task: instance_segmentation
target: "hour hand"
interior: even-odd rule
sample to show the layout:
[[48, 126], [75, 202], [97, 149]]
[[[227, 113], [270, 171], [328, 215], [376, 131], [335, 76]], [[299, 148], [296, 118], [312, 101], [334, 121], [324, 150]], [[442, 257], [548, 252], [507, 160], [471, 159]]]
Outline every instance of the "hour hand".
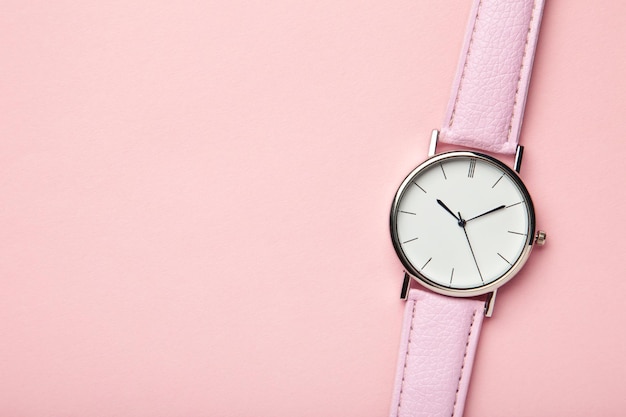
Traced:
[[450, 208], [447, 207], [445, 203], [443, 203], [440, 199], [436, 199], [437, 203], [442, 207], [459, 222], [460, 222], [460, 218], [455, 215]]

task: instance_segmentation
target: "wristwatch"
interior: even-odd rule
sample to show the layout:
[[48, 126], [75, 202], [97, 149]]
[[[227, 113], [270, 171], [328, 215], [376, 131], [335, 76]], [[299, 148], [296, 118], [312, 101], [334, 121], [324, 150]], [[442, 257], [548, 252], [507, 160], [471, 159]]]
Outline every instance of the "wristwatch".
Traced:
[[[544, 0], [474, 0], [449, 104], [442, 128], [432, 133], [427, 160], [415, 168], [401, 184], [392, 203], [390, 226], [393, 246], [406, 271], [400, 296], [407, 299], [391, 411], [391, 417], [436, 416], [462, 416], [483, 317], [492, 315], [497, 289], [511, 279], [525, 264], [534, 245], [544, 245], [546, 232], [536, 231], [534, 207], [531, 198], [519, 175], [524, 150], [518, 143]], [[436, 154], [437, 142], [455, 145], [461, 149]], [[515, 155], [512, 169], [493, 155]], [[411, 288], [413, 282], [421, 285]]]

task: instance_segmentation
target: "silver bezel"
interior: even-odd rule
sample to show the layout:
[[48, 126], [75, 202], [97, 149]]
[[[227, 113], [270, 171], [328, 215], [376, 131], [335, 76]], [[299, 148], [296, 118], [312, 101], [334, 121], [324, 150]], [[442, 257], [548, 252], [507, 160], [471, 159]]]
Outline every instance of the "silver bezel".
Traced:
[[[457, 297], [471, 297], [492, 292], [513, 278], [526, 262], [534, 245], [535, 227], [535, 215], [532, 200], [522, 180], [516, 172], [499, 160], [490, 156], [476, 152], [468, 151], [453, 151], [444, 153], [431, 157], [414, 169], [402, 182], [394, 198], [391, 209], [390, 222], [391, 235], [393, 246], [405, 269], [418, 283], [437, 293]], [[519, 187], [528, 205], [529, 225], [524, 249], [519, 257], [507, 272], [494, 281], [479, 287], [464, 289], [457, 289], [443, 286], [428, 279], [417, 271], [405, 256], [398, 238], [396, 224], [400, 201], [404, 193], [414, 177], [435, 164], [457, 157], [475, 158], [494, 165], [503, 170], [512, 178]]]

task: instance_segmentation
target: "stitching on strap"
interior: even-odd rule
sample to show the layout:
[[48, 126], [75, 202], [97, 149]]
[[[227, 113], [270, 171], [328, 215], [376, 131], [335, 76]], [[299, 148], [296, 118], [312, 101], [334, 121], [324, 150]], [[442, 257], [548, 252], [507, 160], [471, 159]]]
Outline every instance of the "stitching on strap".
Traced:
[[475, 322], [477, 311], [475, 310], [472, 316], [472, 318], [468, 333], [468, 335], [464, 353], [462, 366], [461, 366], [459, 379], [456, 391], [454, 404], [453, 409], [451, 416], [454, 417], [456, 413], [456, 407], [458, 399], [458, 394], [460, 389], [461, 383], [463, 377], [463, 373], [466, 362], [468, 350], [470, 344], [472, 332], [473, 330], [473, 326]]
[[403, 374], [401, 383], [401, 387], [398, 399], [397, 415], [399, 415], [402, 401], [402, 397], [404, 386], [406, 372], [407, 364], [407, 358], [409, 357], [409, 353], [411, 345], [411, 338], [413, 330], [413, 326], [416, 310], [417, 300], [413, 300], [413, 304], [411, 320], [411, 325], [409, 331], [409, 336], [407, 345], [407, 349], [405, 355]]
[[507, 144], [510, 140], [510, 136], [512, 131], [513, 124], [513, 120], [515, 116], [518, 103], [518, 99], [523, 70], [527, 54], [530, 37], [532, 30], [532, 23], [535, 18], [536, 6], [537, 0], [534, 0], [526, 36], [526, 41], [524, 46], [524, 50], [520, 67], [519, 72], [519, 76], [517, 82], [512, 112], [507, 135], [506, 142]]
[[465, 75], [465, 71], [468, 65], [468, 60], [471, 53], [472, 46], [474, 39], [474, 35], [476, 31], [476, 24], [479, 18], [480, 11], [482, 3], [482, 0], [480, 0], [477, 8], [476, 15], [474, 20], [474, 24], [468, 47], [462, 72], [461, 77], [459, 81], [459, 85], [454, 104], [453, 109], [450, 116], [450, 120], [447, 127], [451, 127], [454, 121], [454, 118], [457, 105], [459, 101], [459, 97], [462, 91], [462, 86]]

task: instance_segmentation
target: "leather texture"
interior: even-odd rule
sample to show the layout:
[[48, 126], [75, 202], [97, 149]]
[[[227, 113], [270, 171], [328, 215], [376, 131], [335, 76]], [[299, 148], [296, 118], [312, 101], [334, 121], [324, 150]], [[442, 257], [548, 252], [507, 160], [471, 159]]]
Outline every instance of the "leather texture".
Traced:
[[475, 354], [484, 315], [484, 302], [479, 300], [447, 297], [418, 289], [411, 289], [407, 300], [402, 331], [395, 385], [390, 413], [391, 417], [458, 417], [462, 416]]
[[448, 107], [440, 135], [441, 142], [475, 148], [496, 153], [511, 154], [515, 153], [519, 138], [537, 40], [545, 0], [474, 0], [462, 51]]

